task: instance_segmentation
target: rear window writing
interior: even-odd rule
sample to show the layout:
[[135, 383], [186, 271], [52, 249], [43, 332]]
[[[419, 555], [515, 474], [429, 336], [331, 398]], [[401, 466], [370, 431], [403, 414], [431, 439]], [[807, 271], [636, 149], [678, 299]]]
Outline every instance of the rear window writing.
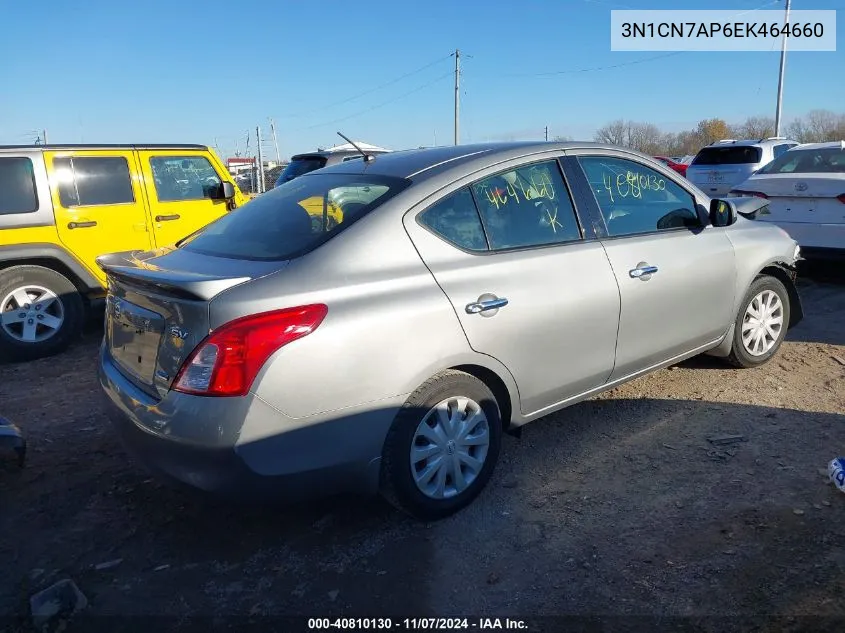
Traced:
[[321, 245], [410, 184], [405, 179], [338, 174], [319, 175], [314, 174], [284, 183], [219, 219], [185, 240], [180, 246], [187, 250], [219, 257], [250, 260], [284, 260], [301, 256]]
[[34, 171], [32, 161], [25, 157], [10, 157], [8, 158], [0, 158], [0, 215], [6, 215], [35, 212], [38, 208], [38, 201], [36, 191]]
[[751, 146], [729, 146], [725, 147], [711, 147], [703, 148], [696, 156], [691, 165], [715, 165], [738, 164], [751, 164], [759, 162], [761, 159], [762, 153], [760, 148]]

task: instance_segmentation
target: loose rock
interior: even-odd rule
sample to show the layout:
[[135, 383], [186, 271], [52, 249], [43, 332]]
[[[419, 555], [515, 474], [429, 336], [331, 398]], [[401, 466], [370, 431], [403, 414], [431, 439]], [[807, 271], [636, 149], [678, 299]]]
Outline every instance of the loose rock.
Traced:
[[41, 629], [44, 625], [57, 618], [67, 619], [87, 607], [88, 602], [86, 598], [71, 579], [64, 579], [30, 597], [30, 606], [33, 622], [36, 629]]
[[122, 563], [123, 558], [118, 558], [120, 559], [116, 559], [108, 561], [95, 565], [94, 569], [98, 571], [108, 570], [117, 566]]
[[328, 592], [328, 596], [330, 600], [330, 601], [334, 602], [337, 598], [339, 594], [339, 590], [335, 589]]
[[710, 437], [708, 439], [709, 442], [715, 445], [726, 445], [745, 441], [745, 436], [737, 434], [723, 434]]

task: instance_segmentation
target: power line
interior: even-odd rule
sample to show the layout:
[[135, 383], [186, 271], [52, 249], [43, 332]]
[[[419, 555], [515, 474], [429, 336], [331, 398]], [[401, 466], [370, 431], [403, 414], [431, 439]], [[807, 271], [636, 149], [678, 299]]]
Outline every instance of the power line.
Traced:
[[366, 95], [370, 94], [397, 83], [402, 80], [417, 74], [437, 64], [449, 59], [452, 55], [451, 54], [444, 57], [439, 58], [417, 69], [402, 75], [389, 81], [340, 101], [333, 101], [326, 105], [318, 108], [313, 108], [306, 111], [294, 114], [283, 115], [279, 118], [297, 118], [308, 115], [348, 103]]
[[451, 70], [450, 71], [425, 84], [405, 93], [364, 110], [351, 114], [347, 116], [330, 121], [297, 129], [296, 131], [304, 131], [326, 126], [345, 121], [358, 116], [365, 114], [416, 93], [448, 77], [452, 77], [455, 71]]
[[636, 60], [617, 64], [586, 68], [575, 69], [538, 73], [516, 74], [508, 74], [505, 76], [516, 77], [534, 77], [553, 76], [565, 74], [571, 74], [589, 72], [594, 72], [606, 70], [648, 62], [681, 54], [687, 51], [674, 51], [676, 52], [666, 53]]

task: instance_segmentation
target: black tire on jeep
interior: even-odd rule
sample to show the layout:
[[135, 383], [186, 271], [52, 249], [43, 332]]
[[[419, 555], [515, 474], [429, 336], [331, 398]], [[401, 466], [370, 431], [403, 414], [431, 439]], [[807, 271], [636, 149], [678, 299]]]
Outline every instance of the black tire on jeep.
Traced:
[[0, 271], [0, 361], [25, 361], [54, 355], [66, 349], [81, 333], [85, 312], [83, 300], [75, 285], [63, 275], [51, 269], [35, 265], [18, 265]]

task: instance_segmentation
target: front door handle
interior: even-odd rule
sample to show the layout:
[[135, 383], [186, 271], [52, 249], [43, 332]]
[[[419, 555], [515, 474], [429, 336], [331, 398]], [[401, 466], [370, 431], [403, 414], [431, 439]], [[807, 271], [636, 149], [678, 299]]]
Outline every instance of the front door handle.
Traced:
[[68, 229], [87, 228], [95, 227], [98, 223], [95, 221], [85, 221], [81, 222], [68, 222]]
[[468, 314], [476, 314], [498, 309], [507, 305], [508, 305], [508, 299], [497, 297], [492, 299], [481, 300], [466, 305], [465, 309]]
[[172, 214], [170, 215], [159, 215], [155, 216], [155, 221], [157, 222], [177, 220], [181, 218], [179, 214]]
[[639, 279], [645, 281], [651, 278], [652, 275], [658, 272], [658, 267], [656, 266], [650, 265], [645, 262], [640, 262], [636, 268], [630, 270], [629, 274], [631, 278]]

